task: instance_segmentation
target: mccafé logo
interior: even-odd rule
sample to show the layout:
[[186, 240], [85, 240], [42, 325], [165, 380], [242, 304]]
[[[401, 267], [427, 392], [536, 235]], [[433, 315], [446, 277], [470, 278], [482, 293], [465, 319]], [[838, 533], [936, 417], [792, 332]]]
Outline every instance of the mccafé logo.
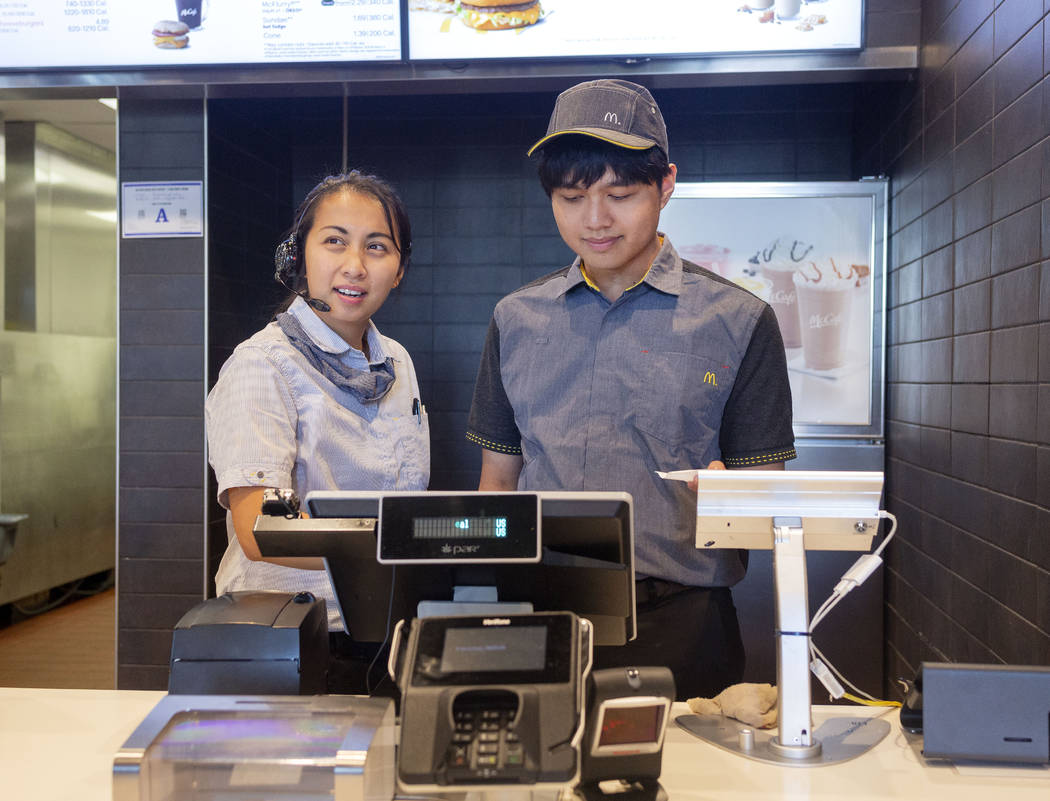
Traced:
[[797, 293], [793, 290], [778, 290], [771, 292], [770, 303], [789, 305], [795, 304], [797, 300]]
[[827, 327], [839, 327], [842, 323], [842, 315], [839, 313], [829, 313], [824, 315], [814, 314], [809, 316], [808, 327], [812, 329], [819, 329]]
[[196, 17], [198, 12], [196, 8], [185, 8], [180, 13], [180, 17]]

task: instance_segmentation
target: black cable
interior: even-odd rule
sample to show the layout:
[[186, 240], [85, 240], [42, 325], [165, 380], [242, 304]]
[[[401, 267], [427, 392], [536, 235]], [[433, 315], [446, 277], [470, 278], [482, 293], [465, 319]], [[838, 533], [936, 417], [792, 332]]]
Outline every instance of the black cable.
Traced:
[[388, 601], [388, 610], [385, 628], [385, 638], [380, 644], [377, 652], [369, 664], [366, 670], [366, 691], [368, 695], [371, 695], [374, 689], [377, 689], [385, 677], [381, 677], [376, 688], [371, 687], [371, 676], [372, 670], [376, 662], [389, 642], [391, 633], [392, 612], [396, 588], [397, 572], [396, 566], [391, 566], [391, 586], [390, 595]]
[[79, 588], [84, 581], [84, 577], [73, 582], [51, 589], [64, 593], [57, 599], [48, 601], [41, 606], [34, 608], [28, 608], [21, 605], [17, 602], [12, 602], [12, 608], [21, 614], [27, 617], [32, 617], [53, 610], [64, 603], [76, 594]]

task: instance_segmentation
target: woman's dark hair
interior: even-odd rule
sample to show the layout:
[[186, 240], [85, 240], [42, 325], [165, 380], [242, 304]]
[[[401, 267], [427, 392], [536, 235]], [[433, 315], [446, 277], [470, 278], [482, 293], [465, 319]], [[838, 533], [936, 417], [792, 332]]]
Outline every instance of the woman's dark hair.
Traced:
[[645, 184], [658, 185], [671, 171], [666, 154], [657, 146], [644, 150], [634, 150], [618, 146], [590, 136], [566, 134], [549, 141], [539, 149], [537, 169], [541, 184], [549, 198], [555, 189], [580, 185], [586, 188], [598, 181], [611, 169], [620, 185]]
[[[294, 251], [298, 259], [297, 272], [293, 289], [301, 287], [305, 280], [305, 237], [312, 227], [320, 203], [327, 197], [342, 192], [353, 192], [371, 197], [380, 203], [399, 255], [399, 268], [402, 272], [407, 271], [410, 261], [412, 242], [410, 221], [403, 202], [391, 184], [379, 177], [355, 170], [345, 173], [327, 176], [306, 195], [296, 211], [294, 226], [287, 232], [285, 244], [294, 237]], [[277, 312], [286, 311], [296, 297], [294, 291], [281, 305]]]

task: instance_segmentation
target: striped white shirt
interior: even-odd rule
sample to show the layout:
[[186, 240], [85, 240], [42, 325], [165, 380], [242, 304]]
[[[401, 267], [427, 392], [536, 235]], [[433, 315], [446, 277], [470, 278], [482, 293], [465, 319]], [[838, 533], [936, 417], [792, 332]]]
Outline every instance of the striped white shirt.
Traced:
[[[364, 404], [320, 375], [290, 343], [276, 323], [272, 323], [238, 346], [224, 365], [205, 405], [209, 460], [217, 476], [219, 504], [228, 509], [227, 490], [237, 487], [293, 488], [302, 499], [312, 490], [424, 490], [428, 486], [430, 469], [429, 428], [425, 413], [413, 414], [413, 402], [421, 397], [414, 369], [408, 353], [399, 343], [382, 335], [372, 323], [366, 333], [372, 364], [381, 364], [389, 355], [394, 361], [395, 379], [390, 391], [377, 402]], [[301, 570], [246, 559], [234, 532], [231, 512], [227, 512], [228, 546], [216, 575], [217, 593], [239, 590], [309, 591], [327, 600], [330, 630], [343, 630], [330, 581], [324, 571]], [[350, 366], [367, 370], [369, 362], [361, 351], [349, 346], [299, 298], [288, 308], [314, 343]]]

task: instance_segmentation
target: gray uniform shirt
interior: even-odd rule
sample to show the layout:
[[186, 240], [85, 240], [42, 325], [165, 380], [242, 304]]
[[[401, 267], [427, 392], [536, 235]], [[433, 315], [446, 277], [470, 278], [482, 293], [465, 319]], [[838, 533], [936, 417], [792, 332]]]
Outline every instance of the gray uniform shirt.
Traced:
[[487, 449], [524, 456], [518, 489], [614, 490], [630, 492], [634, 499], [637, 572], [694, 586], [729, 586], [743, 578], [744, 566], [737, 551], [699, 551], [694, 544], [696, 496], [682, 482], [661, 480], [654, 472], [701, 467], [718, 458], [731, 467], [768, 464], [794, 458], [791, 401], [783, 342], [771, 308], [746, 290], [680, 258], [667, 237], [644, 280], [611, 303], [586, 281], [579, 260], [508, 295], [497, 304], [487, 335], [466, 436]]

